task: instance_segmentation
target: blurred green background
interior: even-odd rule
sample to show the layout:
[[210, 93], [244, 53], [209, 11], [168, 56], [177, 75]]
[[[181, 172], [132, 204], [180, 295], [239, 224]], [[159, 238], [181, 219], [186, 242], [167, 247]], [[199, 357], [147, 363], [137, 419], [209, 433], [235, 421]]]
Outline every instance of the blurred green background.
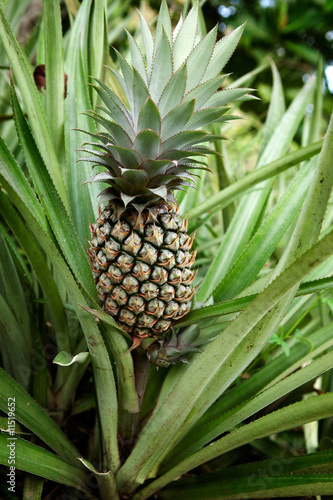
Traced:
[[[273, 60], [277, 66], [281, 76], [286, 98], [288, 104], [311, 74], [318, 70], [318, 65], [323, 74], [324, 116], [327, 120], [333, 107], [333, 0], [209, 0], [200, 2], [203, 10], [203, 22], [209, 30], [218, 23], [220, 37], [227, 35], [234, 28], [246, 21], [246, 27], [238, 49], [225, 69], [231, 73], [233, 81], [248, 72], [264, 65], [265, 69], [256, 75], [251, 84], [257, 91], [257, 95], [262, 100], [245, 103], [241, 108], [247, 113], [254, 113], [260, 121], [264, 119], [271, 93], [272, 78], [269, 63]], [[138, 28], [138, 19], [136, 7], [145, 13], [146, 18], [153, 22], [160, 5], [160, 0], [143, 1], [119, 0], [109, 0], [108, 5], [108, 35], [111, 56], [114, 57], [112, 46], [123, 52], [127, 51], [127, 40], [123, 27], [134, 33]], [[21, 11], [16, 13], [14, 31], [18, 30], [20, 42], [24, 44], [31, 61], [39, 63], [36, 57], [38, 46], [38, 29], [42, 8], [42, 0], [22, 0]], [[66, 0], [62, 2], [63, 30], [67, 31], [80, 4], [79, 0]], [[175, 23], [181, 12], [186, 13], [192, 3], [187, 0], [173, 0], [168, 2]], [[2, 121], [10, 112], [9, 101], [3, 95], [0, 102]], [[10, 1], [2, 0], [2, 4], [8, 12], [11, 8]], [[0, 77], [9, 78], [1, 70]], [[323, 120], [323, 132], [328, 121]]]
[[[268, 61], [273, 60], [278, 67], [286, 94], [286, 98], [290, 99], [295, 95], [296, 89], [302, 85], [316, 69], [320, 58], [324, 60], [324, 73], [323, 90], [326, 96], [324, 103], [325, 111], [329, 116], [333, 102], [333, 0], [235, 0], [219, 2], [215, 0], [211, 0], [205, 4], [206, 19], [211, 20], [212, 24], [216, 23], [216, 11], [218, 15], [219, 29], [221, 35], [225, 35], [233, 28], [246, 21], [247, 25], [238, 49], [229, 63], [227, 68], [236, 78]], [[263, 74], [257, 87], [259, 95], [264, 105], [270, 95], [271, 76], [269, 70]], [[258, 103], [254, 104], [258, 113]]]

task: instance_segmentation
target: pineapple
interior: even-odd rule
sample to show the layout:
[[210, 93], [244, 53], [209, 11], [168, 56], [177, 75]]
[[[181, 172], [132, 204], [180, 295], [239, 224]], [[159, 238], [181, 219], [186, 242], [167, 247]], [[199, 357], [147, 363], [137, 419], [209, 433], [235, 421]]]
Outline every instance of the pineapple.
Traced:
[[176, 322], [190, 311], [193, 288], [195, 252], [191, 253], [193, 237], [187, 234], [187, 220], [181, 217], [173, 192], [195, 185], [195, 170], [207, 168], [201, 158], [216, 152], [202, 143], [221, 138], [201, 128], [213, 123], [228, 120], [226, 104], [243, 97], [248, 89], [218, 90], [226, 76], [221, 76], [220, 71], [233, 52], [242, 32], [242, 26], [216, 44], [216, 27], [201, 39], [198, 18], [198, 5], [194, 5], [185, 19], [181, 19], [173, 32], [167, 4], [162, 0], [154, 38], [144, 18], [140, 15], [143, 51], [129, 33], [128, 35], [132, 64], [117, 53], [121, 74], [109, 68], [122, 90], [121, 98], [110, 88], [99, 80], [93, 85], [105, 105], [100, 107], [104, 115], [92, 110], [88, 114], [103, 127], [103, 132], [88, 134], [99, 142], [86, 143], [100, 150], [80, 148], [92, 156], [81, 158], [107, 169], [90, 178], [87, 182], [102, 182], [108, 185], [100, 194], [100, 202], [103, 206], [95, 223], [91, 224], [90, 261], [102, 307], [133, 338], [153, 337], [162, 341]]

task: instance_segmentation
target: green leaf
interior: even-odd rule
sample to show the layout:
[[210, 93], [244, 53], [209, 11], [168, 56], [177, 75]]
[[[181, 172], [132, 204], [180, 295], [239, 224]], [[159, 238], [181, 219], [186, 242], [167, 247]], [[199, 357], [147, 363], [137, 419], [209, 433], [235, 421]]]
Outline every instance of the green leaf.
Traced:
[[10, 2], [4, 5], [4, 11], [6, 16], [9, 21], [14, 33], [16, 33], [19, 28], [20, 23], [23, 15], [27, 8], [31, 0], [22, 0], [20, 1], [16, 1]]
[[148, 90], [143, 80], [137, 71], [134, 68], [133, 73], [133, 84], [132, 88], [133, 96], [133, 104], [131, 105], [131, 109], [134, 125], [136, 126], [138, 122], [140, 110], [146, 101], [149, 96]]
[[44, 482], [42, 478], [35, 476], [34, 475], [26, 474], [24, 483], [23, 500], [42, 500], [42, 494], [43, 486]]
[[154, 43], [152, 35], [149, 27], [145, 19], [141, 13], [142, 12], [138, 11], [140, 19], [140, 27], [143, 40], [145, 49], [145, 52], [147, 60], [148, 73], [149, 75], [151, 71], [151, 67], [153, 50]]
[[[258, 469], [253, 472], [250, 476], [246, 477], [232, 479], [218, 480], [214, 475], [215, 481], [211, 481], [205, 482], [205, 479], [199, 476], [199, 481], [195, 484], [188, 485], [184, 482], [177, 483], [177, 489], [171, 488], [161, 491], [159, 495], [162, 500], [172, 499], [177, 500], [201, 500], [204, 494], [205, 500], [237, 500], [249, 498], [249, 493], [254, 498], [267, 498], [267, 494], [271, 497], [285, 498], [324, 495], [329, 495], [332, 490], [332, 474], [298, 474], [291, 476], [284, 475], [274, 476], [269, 475], [265, 476], [260, 476], [261, 466], [261, 461], [257, 465]], [[284, 469], [283, 461], [276, 460], [271, 463], [273, 469], [278, 468]]]
[[210, 80], [214, 78], [220, 73], [227, 62], [233, 53], [242, 35], [245, 26], [244, 24], [234, 30], [229, 34], [221, 39], [216, 45], [212, 56], [207, 69], [204, 75], [203, 82]]
[[318, 239], [329, 201], [333, 183], [333, 174], [331, 166], [331, 160], [333, 153], [333, 113], [332, 113], [318, 162], [310, 188], [304, 204], [294, 232], [286, 250], [278, 266], [277, 272], [293, 260], [299, 256], [302, 251], [310, 246]]
[[118, 406], [116, 386], [110, 359], [103, 339], [94, 321], [89, 313], [80, 308], [81, 312], [77, 312], [85, 334], [92, 362], [99, 416], [103, 446], [103, 451], [105, 454], [103, 462], [105, 470], [109, 470], [114, 473], [120, 468], [120, 460], [117, 440], [118, 420]]
[[279, 73], [274, 63], [272, 63], [271, 66], [272, 68], [273, 82], [271, 102], [276, 104], [269, 106], [267, 118], [263, 130], [263, 134], [261, 140], [260, 148], [258, 157], [260, 157], [271, 137], [279, 123], [282, 118], [285, 111], [285, 102], [282, 83]]
[[318, 154], [321, 150], [324, 141], [319, 141], [311, 145], [303, 148], [297, 151], [284, 156], [280, 159], [271, 162], [257, 170], [253, 171], [216, 194], [209, 199], [195, 207], [191, 210], [190, 215], [189, 232], [194, 231], [200, 224], [200, 222], [193, 222], [200, 216], [208, 212], [212, 215], [219, 209], [223, 208], [249, 189], [262, 181], [279, 174], [289, 168]]
[[154, 131], [159, 135], [161, 127], [161, 118], [158, 109], [153, 100], [149, 98], [145, 102], [140, 111], [138, 122], [138, 132], [146, 129], [150, 129]]
[[[290, 474], [291, 473], [302, 472], [302, 474], [309, 472], [315, 473], [315, 471], [320, 472], [320, 469], [327, 471], [332, 467], [333, 461], [333, 455], [332, 450], [328, 450], [296, 456], [285, 457], [280, 459], [278, 457], [271, 460], [264, 460], [234, 467], [230, 467], [225, 470], [225, 473], [221, 474], [224, 479], [248, 476], [252, 473], [256, 472], [258, 477], [271, 477]], [[275, 462], [276, 467], [272, 466]]]
[[61, 15], [59, 2], [57, 0], [43, 1], [43, 21], [45, 49], [45, 58], [46, 96], [46, 115], [50, 133], [54, 143], [55, 151], [60, 152], [63, 146], [64, 138], [63, 134], [64, 120], [65, 82], [63, 52], [62, 27]]
[[254, 90], [249, 88], [233, 88], [231, 89], [223, 89], [213, 95], [209, 98], [207, 102], [203, 103], [205, 108], [213, 108], [226, 105], [234, 102], [237, 100], [241, 100], [248, 92]]
[[12, 235], [8, 233], [8, 229], [2, 224], [0, 222], [0, 231], [4, 238], [11, 253], [11, 255], [15, 261], [16, 267], [20, 275], [24, 275], [26, 281], [32, 286], [31, 268], [28, 266], [25, 258], [20, 251], [18, 247], [15, 239]]
[[[107, 38], [107, 21], [106, 16], [107, 4], [106, 0], [101, 1], [92, 4], [91, 15], [89, 21], [89, 34], [87, 50], [88, 54], [88, 64], [89, 74], [99, 78], [101, 77], [105, 71], [104, 65], [107, 59], [109, 45]], [[91, 100], [94, 101], [95, 94]]]
[[253, 440], [297, 426], [300, 426], [312, 421], [330, 417], [333, 410], [333, 394], [329, 393], [324, 395], [314, 397], [288, 406], [254, 421], [249, 424], [237, 429], [185, 460], [135, 495], [132, 500], [142, 500], [148, 497], [168, 483], [196, 467], [222, 454], [248, 443]]
[[213, 292], [215, 302], [221, 302], [237, 296], [243, 290], [251, 284], [267, 260], [273, 252], [277, 244], [291, 223], [303, 203], [313, 178], [313, 173], [316, 160], [309, 162], [301, 169], [287, 189], [281, 199], [275, 206], [267, 218], [260, 227], [244, 250], [226, 275]]
[[146, 84], [148, 83], [147, 80], [147, 74], [145, 64], [140, 50], [136, 42], [130, 33], [127, 32], [128, 41], [129, 43], [132, 62], [133, 67], [136, 69], [143, 79]]
[[173, 51], [174, 61], [174, 70], [177, 70], [183, 64], [190, 53], [192, 49], [197, 35], [198, 25], [198, 5], [196, 2], [184, 20], [176, 37], [174, 41]]
[[67, 462], [48, 451], [18, 437], [12, 441], [8, 441], [8, 437], [0, 432], [0, 463], [8, 466], [8, 444], [15, 443], [12, 445], [15, 450], [15, 467], [19, 469], [35, 475], [43, 477], [56, 482], [77, 488], [82, 491], [87, 491], [87, 475], [82, 469]]
[[14, 263], [3, 235], [0, 232], [0, 275], [4, 284], [5, 294], [8, 304], [12, 308], [18, 324], [23, 331], [30, 336], [30, 318], [23, 289]]
[[212, 122], [216, 122], [227, 121], [234, 118], [228, 115], [224, 116], [228, 109], [224, 107], [219, 107], [217, 108], [213, 108], [200, 110], [194, 113], [188, 122], [186, 126], [186, 130], [194, 130], [203, 127], [212, 123]]
[[86, 307], [87, 306], [82, 305], [82, 306], [87, 312], [91, 313], [94, 317], [103, 322], [120, 331], [123, 335], [129, 339], [132, 338], [127, 333], [122, 330], [112, 317], [101, 310], [98, 310]]
[[116, 52], [119, 64], [123, 77], [122, 79], [113, 68], [109, 68], [112, 73], [116, 76], [118, 80], [121, 84], [124, 92], [127, 98], [129, 103], [130, 109], [133, 109], [134, 105], [133, 90], [132, 88], [133, 74], [134, 69], [138, 72], [145, 85], [147, 85], [147, 80], [143, 78], [141, 74], [134, 68], [129, 64], [119, 52], [115, 50]]
[[81, 352], [75, 355], [72, 355], [71, 353], [64, 351], [60, 351], [53, 360], [53, 363], [63, 366], [69, 366], [73, 364], [74, 363], [85, 363], [89, 358], [89, 353], [87, 352]]
[[[218, 390], [210, 391], [206, 390], [213, 380], [216, 387], [224, 371], [224, 363], [228, 364], [229, 353], [233, 353], [239, 344], [244, 347], [243, 354], [244, 365], [251, 361], [251, 350], [248, 349], [247, 336], [251, 337], [251, 331], [264, 317], [269, 321], [271, 309], [316, 266], [323, 262], [332, 254], [333, 231], [323, 238], [285, 271], [273, 282], [252, 302], [251, 306], [247, 308], [212, 342], [184, 369], [182, 376], [174, 388], [156, 407], [152, 416], [144, 428], [130, 456], [120, 470], [118, 476], [120, 485], [130, 491], [134, 489], [134, 484], [143, 482], [148, 475], [154, 471], [180, 436], [196, 421], [209, 405], [206, 401], [206, 407], [200, 407], [196, 404], [202, 394], [211, 399], [211, 405], [223, 391], [224, 387], [220, 385]], [[155, 447], [155, 439], [158, 439], [159, 447]], [[227, 352], [224, 345], [228, 345]], [[255, 330], [256, 335], [258, 343], [258, 335]]]
[[0, 293], [0, 324], [1, 328], [0, 339], [0, 343], [3, 361], [7, 371], [21, 384], [27, 389], [30, 387], [32, 371], [31, 368], [31, 362], [32, 340], [29, 329], [29, 323], [23, 327], [18, 323], [12, 311], [3, 296]]
[[164, 470], [169, 469], [173, 466], [197, 451], [210, 442], [275, 401], [328, 370], [332, 361], [332, 351], [314, 360], [304, 368], [304, 364], [312, 360], [321, 353], [330, 348], [333, 343], [331, 338], [333, 325], [328, 325], [308, 338], [310, 343], [313, 342], [313, 351], [309, 350], [309, 345], [295, 344], [290, 351], [290, 355], [287, 359], [284, 353], [269, 363], [262, 369], [251, 377], [251, 383], [244, 381], [238, 388], [221, 398], [198, 420], [189, 433], [172, 451], [164, 466]]
[[140, 132], [137, 136], [133, 147], [137, 152], [140, 156], [143, 161], [148, 159], [152, 159], [156, 158], [159, 154], [160, 144], [160, 137], [155, 131], [146, 129]]
[[98, 211], [98, 187], [93, 184], [82, 186], [85, 180], [91, 176], [92, 170], [88, 163], [81, 164], [78, 169], [76, 163], [79, 158], [78, 148], [82, 146], [85, 139], [83, 133], [75, 129], [82, 129], [91, 132], [96, 132], [93, 121], [83, 114], [86, 110], [91, 108], [91, 103], [89, 98], [87, 80], [87, 59], [86, 55], [88, 32], [87, 34], [90, 8], [90, 2], [83, 2], [78, 13], [71, 31], [71, 35], [66, 56], [66, 73], [68, 77], [68, 94], [66, 98], [65, 117], [66, 173], [66, 179], [70, 196], [71, 208], [73, 215], [73, 222], [81, 240], [81, 244], [85, 245], [89, 234], [88, 221], [92, 221], [96, 218]]
[[102, 94], [100, 94], [108, 109], [109, 109], [110, 102], [109, 97], [112, 101], [110, 110], [114, 105], [114, 103], [116, 104], [118, 108], [122, 111], [123, 115], [125, 115], [127, 119], [127, 121], [130, 121], [130, 117], [128, 111], [121, 100], [119, 98], [113, 91], [112, 89], [99, 79], [94, 77], [91, 78], [96, 81], [99, 85], [100, 87], [93, 85], [91, 86], [94, 87], [96, 91], [103, 90], [106, 96], [102, 96]]
[[172, 108], [180, 103], [184, 95], [187, 75], [187, 69], [186, 64], [179, 68], [165, 86], [158, 104], [162, 119]]
[[200, 83], [205, 72], [207, 68], [212, 55], [215, 44], [217, 32], [217, 27], [214, 27], [196, 46], [192, 51], [188, 57], [186, 61], [187, 69], [187, 73], [186, 92], [190, 91], [194, 88]]
[[15, 201], [22, 202], [27, 206], [43, 229], [49, 236], [52, 239], [54, 239], [42, 208], [30, 186], [22, 171], [11, 154], [1, 136], [0, 137], [0, 179], [2, 185], [10, 196], [11, 200], [15, 205]]
[[152, 68], [149, 81], [149, 91], [151, 96], [154, 101], [158, 102], [159, 99], [165, 86], [165, 81], [169, 81], [172, 76], [173, 72], [173, 65], [170, 42], [164, 30], [163, 32], [154, 56], [152, 64]]
[[[195, 99], [196, 103], [195, 107], [195, 111], [196, 111], [203, 107], [215, 93], [218, 89], [226, 77], [227, 76], [220, 76], [206, 82], [202, 83], [189, 92], [185, 94], [184, 99], [189, 100]], [[214, 103], [214, 107], [216, 106]]]
[[286, 41], [285, 45], [287, 50], [291, 52], [296, 54], [298, 56], [307, 61], [311, 64], [315, 66], [317, 64], [318, 60], [318, 52], [316, 49], [302, 43], [292, 42], [293, 41], [286, 40]]
[[[122, 176], [125, 180], [129, 180], [138, 185], [141, 187], [143, 187], [149, 183], [149, 178], [148, 173], [141, 169], [122, 169]], [[153, 141], [155, 138], [153, 134], [155, 134], [154, 132], [150, 131], [144, 131], [139, 134], [138, 133], [138, 137], [145, 133], [145, 132], [149, 132], [148, 136], [152, 138]]]
[[111, 497], [115, 500], [119, 500], [119, 496], [118, 494], [117, 487], [114, 475], [111, 471], [104, 472], [100, 472], [96, 470], [96, 469], [87, 459], [81, 458], [80, 460], [85, 466], [88, 470], [92, 472], [97, 480], [100, 494], [101, 498], [106, 498]]
[[[203, 301], [207, 300], [218, 283], [221, 281], [240, 254], [252, 233], [262, 209], [270, 192], [273, 180], [269, 180], [264, 183], [259, 185], [261, 189], [255, 191], [243, 197], [238, 206], [234, 217], [219, 248], [206, 276], [198, 292], [198, 300]], [[257, 169], [266, 164], [279, 158], [287, 153], [289, 146], [303, 116], [309, 97], [312, 93], [313, 81], [309, 81], [298, 94], [280, 121], [278, 126], [272, 135], [257, 164]], [[277, 106], [278, 102], [271, 105]]]
[[[168, 155], [168, 151], [175, 149], [184, 150], [199, 143], [203, 139], [207, 137], [206, 141], [209, 140], [209, 133], [201, 130], [195, 131], [182, 131], [171, 137], [161, 144], [161, 155], [163, 154]], [[201, 153], [201, 152], [205, 153], [209, 151], [208, 149], [203, 149], [199, 147], [194, 149]], [[192, 156], [189, 154], [185, 156]]]
[[165, 141], [172, 136], [173, 136], [182, 130], [190, 119], [193, 114], [195, 104], [195, 100], [183, 102], [176, 106], [163, 118], [161, 126], [161, 138]]
[[99, 405], [103, 445], [105, 453], [105, 459], [110, 470], [117, 470], [119, 466], [119, 453], [117, 443], [117, 402], [116, 389], [111, 364], [99, 331], [96, 324], [89, 314], [80, 307], [80, 304], [84, 304], [85, 300], [72, 275], [54, 243], [35, 217], [29, 206], [24, 203], [24, 199], [15, 196], [15, 191], [6, 189], [12, 198], [20, 211], [24, 216], [27, 223], [49, 258], [55, 270], [64, 286], [73, 305], [83, 330], [92, 360], [97, 397]]
[[[181, 327], [197, 323], [197, 322], [206, 318], [212, 318], [216, 316], [221, 316], [240, 311], [250, 303], [258, 294], [253, 294], [210, 306], [206, 306], [191, 312], [183, 319], [178, 322], [177, 326]], [[316, 279], [313, 281], [308, 281], [301, 284], [295, 296], [301, 296], [318, 292], [320, 293], [333, 288], [333, 278], [329, 277], [328, 278]]]
[[[122, 412], [126, 412], [132, 414], [138, 413], [139, 407], [138, 395], [135, 386], [135, 379], [133, 361], [128, 344], [125, 339], [123, 333], [119, 331], [119, 327], [116, 329], [107, 322], [104, 326], [105, 330], [104, 341], [112, 356], [115, 361], [117, 369], [117, 376], [119, 399]], [[122, 426], [121, 418], [118, 425]]]
[[[330, 166], [331, 164], [331, 156], [333, 152], [333, 114], [324, 140], [323, 148], [320, 154], [317, 166], [312, 183], [298, 219], [297, 224], [287, 247], [283, 255], [273, 273], [272, 279], [281, 272], [282, 269], [299, 257], [301, 253], [315, 242], [319, 236], [322, 222], [324, 218], [329, 200], [333, 182], [333, 177]], [[285, 297], [281, 303], [290, 304], [296, 292], [296, 287]]]
[[[122, 127], [118, 124], [93, 111], [86, 112], [87, 116], [91, 117], [97, 122], [101, 124], [107, 131], [106, 135], [97, 134], [93, 132], [79, 129], [77, 131], [85, 133], [93, 137], [97, 138], [100, 142], [92, 144], [97, 147], [102, 148], [101, 142], [107, 145], [110, 141], [110, 139], [117, 144], [122, 144], [123, 147], [130, 148], [132, 147], [132, 143], [129, 137]], [[104, 150], [109, 151], [106, 145]], [[89, 143], [83, 143], [86, 144], [91, 144]]]
[[[115, 145], [109, 145], [110, 149], [115, 158], [120, 164], [123, 168], [132, 169], [136, 168], [141, 162], [140, 157], [136, 151], [119, 146]], [[118, 182], [122, 181], [118, 178]]]
[[321, 83], [323, 79], [324, 69], [324, 61], [322, 55], [318, 54], [319, 56], [318, 58], [317, 69], [316, 88], [314, 94], [314, 109], [312, 114], [310, 118], [310, 124], [308, 133], [305, 144], [309, 144], [320, 139], [321, 137], [321, 127], [323, 111], [323, 105], [324, 95], [322, 91]]
[[68, 462], [75, 463], [78, 469], [77, 458], [80, 456], [78, 451], [51, 418], [25, 390], [2, 369], [0, 368], [1, 391], [0, 396], [0, 406], [2, 411], [8, 414], [8, 401], [14, 398], [15, 408], [15, 419], [30, 430], [61, 457]]
[[162, 0], [160, 7], [159, 13], [157, 19], [157, 23], [155, 37], [154, 51], [154, 55], [155, 55], [157, 48], [163, 35], [163, 30], [167, 36], [171, 45], [172, 39], [172, 27], [171, 22], [170, 15], [166, 1]]
[[28, 63], [20, 46], [14, 36], [1, 8], [0, 9], [0, 34], [4, 46], [13, 69], [14, 76], [19, 85], [20, 90], [23, 100], [35, 138], [49, 172], [57, 190], [67, 210], [70, 211], [67, 191], [66, 191], [58, 159], [54, 147], [44, 113], [39, 99], [38, 92], [31, 74]]
[[58, 197], [51, 179], [46, 169], [17, 100], [15, 92], [13, 90], [13, 106], [15, 121], [20, 142], [27, 165], [43, 207], [52, 227], [53, 231], [64, 254], [71, 268], [76, 275], [81, 284], [92, 297], [96, 298], [96, 290], [88, 260], [79, 240], [74, 228], [61, 201]]
[[59, 293], [52, 274], [49, 269], [39, 246], [34, 238], [28, 230], [15, 210], [1, 191], [0, 193], [0, 210], [8, 225], [10, 227], [24, 251], [34, 271], [39, 282], [50, 313], [50, 317], [55, 334], [57, 345], [59, 350], [64, 350], [69, 349], [68, 336], [63, 334], [67, 332], [67, 325], [63, 307]]
[[134, 137], [133, 132], [133, 125], [130, 117], [128, 112], [125, 107], [121, 102], [116, 96], [112, 97], [111, 96], [110, 92], [106, 92], [103, 87], [103, 89], [96, 86], [93, 86], [105, 104], [106, 107], [100, 107], [104, 112], [108, 114], [111, 118], [123, 128], [127, 134], [131, 139]]

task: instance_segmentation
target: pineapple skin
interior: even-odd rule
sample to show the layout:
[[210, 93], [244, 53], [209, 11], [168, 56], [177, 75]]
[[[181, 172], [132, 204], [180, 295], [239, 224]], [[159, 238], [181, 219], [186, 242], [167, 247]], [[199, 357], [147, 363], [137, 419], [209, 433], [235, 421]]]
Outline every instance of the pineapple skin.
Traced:
[[195, 259], [195, 252], [191, 255], [190, 250], [193, 240], [187, 233], [187, 221], [178, 214], [174, 204], [165, 204], [155, 208], [153, 212], [148, 210], [140, 216], [133, 211], [120, 219], [117, 215], [117, 207], [111, 204], [101, 211], [95, 223], [90, 226], [92, 238], [90, 243], [89, 258], [102, 308], [115, 319], [119, 326], [132, 336], [162, 338], [176, 322], [190, 311], [194, 291], [191, 286], [196, 273], [191, 268]]

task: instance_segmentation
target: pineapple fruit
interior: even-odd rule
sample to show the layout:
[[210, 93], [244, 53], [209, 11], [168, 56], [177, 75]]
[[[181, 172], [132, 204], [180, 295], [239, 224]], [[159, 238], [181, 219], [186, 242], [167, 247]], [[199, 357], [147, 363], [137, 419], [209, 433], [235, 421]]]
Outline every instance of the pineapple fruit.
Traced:
[[[221, 122], [232, 118], [225, 113], [230, 109], [225, 104], [244, 97], [248, 89], [218, 90], [226, 77], [219, 74], [235, 48], [242, 32], [242, 26], [216, 44], [217, 27], [201, 38], [198, 17], [198, 5], [194, 5], [185, 19], [181, 19], [173, 31], [167, 4], [162, 0], [154, 37], [140, 12], [143, 50], [128, 33], [132, 64], [117, 53], [121, 74], [109, 68], [123, 90], [120, 97], [99, 79], [94, 86], [104, 104], [100, 108], [104, 114], [93, 111], [87, 112], [105, 131], [90, 134], [97, 142], [85, 143], [100, 150], [85, 147], [80, 149], [92, 155], [81, 159], [104, 167], [105, 171], [92, 176], [87, 182], [102, 182], [108, 185], [100, 194], [100, 203], [105, 206], [99, 213], [97, 221], [91, 225], [90, 261], [102, 307], [133, 338], [152, 337], [160, 341], [169, 336], [174, 323], [190, 311], [193, 288], [195, 252], [191, 253], [192, 237], [187, 234], [187, 220], [181, 217], [173, 191], [195, 185], [196, 170], [206, 168], [202, 157], [216, 152], [203, 143], [222, 138], [202, 129], [213, 122]], [[151, 351], [150, 357], [160, 358], [159, 354]]]

